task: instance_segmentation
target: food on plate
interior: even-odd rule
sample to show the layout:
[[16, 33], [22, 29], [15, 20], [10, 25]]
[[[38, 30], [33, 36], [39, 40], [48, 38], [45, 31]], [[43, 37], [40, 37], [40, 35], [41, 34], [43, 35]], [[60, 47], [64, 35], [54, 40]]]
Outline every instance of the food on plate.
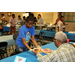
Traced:
[[39, 52], [43, 52], [43, 50], [42, 49], [34, 48], [33, 51]]

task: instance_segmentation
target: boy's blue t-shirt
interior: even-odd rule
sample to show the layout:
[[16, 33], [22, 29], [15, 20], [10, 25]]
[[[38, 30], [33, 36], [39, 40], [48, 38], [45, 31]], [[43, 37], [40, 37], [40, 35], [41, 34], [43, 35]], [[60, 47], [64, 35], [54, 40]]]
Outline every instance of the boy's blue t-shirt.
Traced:
[[29, 44], [29, 41], [32, 35], [33, 37], [35, 34], [35, 30], [33, 26], [31, 28], [27, 28], [24, 24], [19, 30], [19, 34], [16, 40], [16, 44], [21, 47], [25, 47], [25, 46], [22, 42], [22, 38], [25, 38], [27, 44], [28, 42]]

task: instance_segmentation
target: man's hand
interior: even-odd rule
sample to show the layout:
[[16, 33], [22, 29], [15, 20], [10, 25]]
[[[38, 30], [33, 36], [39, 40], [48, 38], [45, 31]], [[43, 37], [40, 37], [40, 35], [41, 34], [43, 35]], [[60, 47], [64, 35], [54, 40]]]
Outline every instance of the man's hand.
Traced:
[[47, 48], [46, 49], [45, 48], [43, 52], [46, 53], [51, 53], [53, 51], [51, 49]]

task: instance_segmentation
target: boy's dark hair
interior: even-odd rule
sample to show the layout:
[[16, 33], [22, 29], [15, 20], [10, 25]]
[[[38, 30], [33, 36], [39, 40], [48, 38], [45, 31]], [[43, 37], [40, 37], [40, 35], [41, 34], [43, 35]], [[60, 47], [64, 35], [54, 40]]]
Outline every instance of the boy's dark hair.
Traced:
[[34, 14], [32, 13], [30, 13], [30, 16], [34, 17]]
[[25, 18], [25, 16], [22, 17]]
[[29, 15], [26, 19], [26, 22], [33, 21], [33, 18], [30, 16]]

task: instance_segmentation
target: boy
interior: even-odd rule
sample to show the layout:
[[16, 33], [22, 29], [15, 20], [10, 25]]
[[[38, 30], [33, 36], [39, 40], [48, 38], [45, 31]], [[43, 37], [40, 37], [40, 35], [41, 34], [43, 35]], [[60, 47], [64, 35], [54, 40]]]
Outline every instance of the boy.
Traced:
[[30, 16], [29, 15], [26, 19], [25, 25], [22, 26], [19, 30], [19, 35], [16, 40], [16, 45], [17, 51], [21, 51], [22, 52], [27, 51], [27, 47], [28, 49], [28, 50], [32, 51], [33, 50], [29, 47], [28, 43], [29, 44], [30, 39], [31, 39], [35, 46], [39, 48], [41, 48], [37, 43], [35, 40], [34, 36], [35, 34], [35, 30], [33, 26], [33, 18]]

